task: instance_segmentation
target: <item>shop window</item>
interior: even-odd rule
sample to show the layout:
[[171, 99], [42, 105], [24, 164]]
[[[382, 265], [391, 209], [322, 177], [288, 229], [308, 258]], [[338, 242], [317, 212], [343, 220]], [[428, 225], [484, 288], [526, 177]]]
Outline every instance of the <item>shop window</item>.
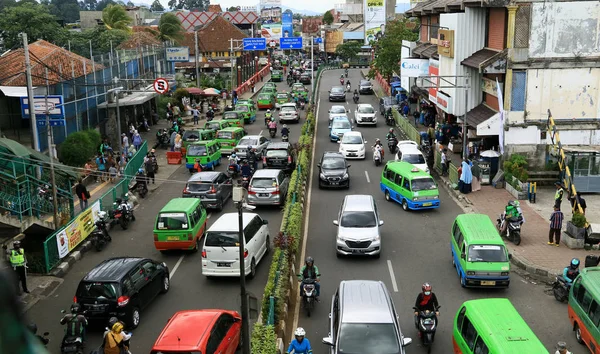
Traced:
[[526, 86], [527, 75], [526, 71], [518, 71], [514, 70], [513, 73], [512, 96], [511, 97], [511, 111], [525, 111]]

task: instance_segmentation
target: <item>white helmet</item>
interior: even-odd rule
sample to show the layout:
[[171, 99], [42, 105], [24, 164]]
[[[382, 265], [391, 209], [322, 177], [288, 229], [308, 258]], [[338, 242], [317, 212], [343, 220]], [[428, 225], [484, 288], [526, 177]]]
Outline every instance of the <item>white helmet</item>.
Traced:
[[107, 214], [105, 211], [102, 211], [98, 212], [98, 218], [101, 219], [101, 220], [106, 218]]
[[295, 336], [299, 336], [304, 337], [306, 333], [304, 329], [302, 327], [298, 327], [295, 331], [294, 334]]
[[270, 109], [267, 109], [267, 113], [270, 113], [271, 112]]

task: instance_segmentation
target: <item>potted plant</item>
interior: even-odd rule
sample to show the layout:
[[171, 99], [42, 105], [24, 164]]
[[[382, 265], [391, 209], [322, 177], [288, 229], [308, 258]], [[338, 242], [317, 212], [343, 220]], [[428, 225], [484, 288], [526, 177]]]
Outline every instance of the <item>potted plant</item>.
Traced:
[[567, 222], [567, 233], [572, 237], [576, 239], [584, 239], [586, 234], [586, 230], [585, 226], [587, 222], [585, 215], [575, 211], [571, 220]]

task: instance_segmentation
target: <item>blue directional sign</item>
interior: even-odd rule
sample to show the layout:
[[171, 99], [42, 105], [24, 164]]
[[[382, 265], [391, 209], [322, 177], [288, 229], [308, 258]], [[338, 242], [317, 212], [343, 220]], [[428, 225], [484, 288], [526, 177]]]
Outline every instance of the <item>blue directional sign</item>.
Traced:
[[266, 50], [266, 38], [244, 38], [243, 41], [243, 50], [245, 51], [262, 50]]
[[301, 49], [303, 48], [303, 44], [302, 37], [282, 37], [280, 40], [280, 49]]
[[[50, 121], [49, 119], [50, 126], [65, 126], [65, 120], [63, 119], [51, 119]], [[44, 119], [39, 119], [36, 121], [38, 126], [43, 127], [47, 126], [46, 125], [46, 120]]]
[[319, 44], [323, 42], [323, 39], [320, 37], [316, 37], [318, 38], [314, 38], [314, 43]]

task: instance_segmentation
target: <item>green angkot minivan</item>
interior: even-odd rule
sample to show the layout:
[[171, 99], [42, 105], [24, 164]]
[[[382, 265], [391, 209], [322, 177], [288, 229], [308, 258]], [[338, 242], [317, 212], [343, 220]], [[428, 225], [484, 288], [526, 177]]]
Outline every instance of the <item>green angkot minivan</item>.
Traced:
[[245, 120], [244, 119], [242, 112], [234, 111], [228, 111], [223, 113], [223, 120], [227, 122], [228, 122], [230, 127], [244, 127]]
[[439, 208], [440, 204], [438, 187], [431, 175], [421, 170], [410, 163], [399, 161], [388, 161], [381, 174], [380, 189], [384, 194], [387, 201], [395, 201], [401, 204], [404, 210], [414, 210]]
[[228, 127], [230, 128], [223, 129], [217, 132], [217, 137], [216, 141], [220, 144], [221, 148], [221, 152], [225, 154], [231, 154], [236, 146], [237, 146], [239, 142], [244, 135], [244, 131], [243, 128], [237, 127]]
[[189, 144], [186, 150], [186, 168], [192, 173], [197, 172], [194, 168], [196, 160], [198, 160], [203, 170], [205, 169], [214, 170], [216, 166], [220, 165], [220, 160], [222, 155], [219, 143], [215, 139], [210, 141], [200, 141]]

